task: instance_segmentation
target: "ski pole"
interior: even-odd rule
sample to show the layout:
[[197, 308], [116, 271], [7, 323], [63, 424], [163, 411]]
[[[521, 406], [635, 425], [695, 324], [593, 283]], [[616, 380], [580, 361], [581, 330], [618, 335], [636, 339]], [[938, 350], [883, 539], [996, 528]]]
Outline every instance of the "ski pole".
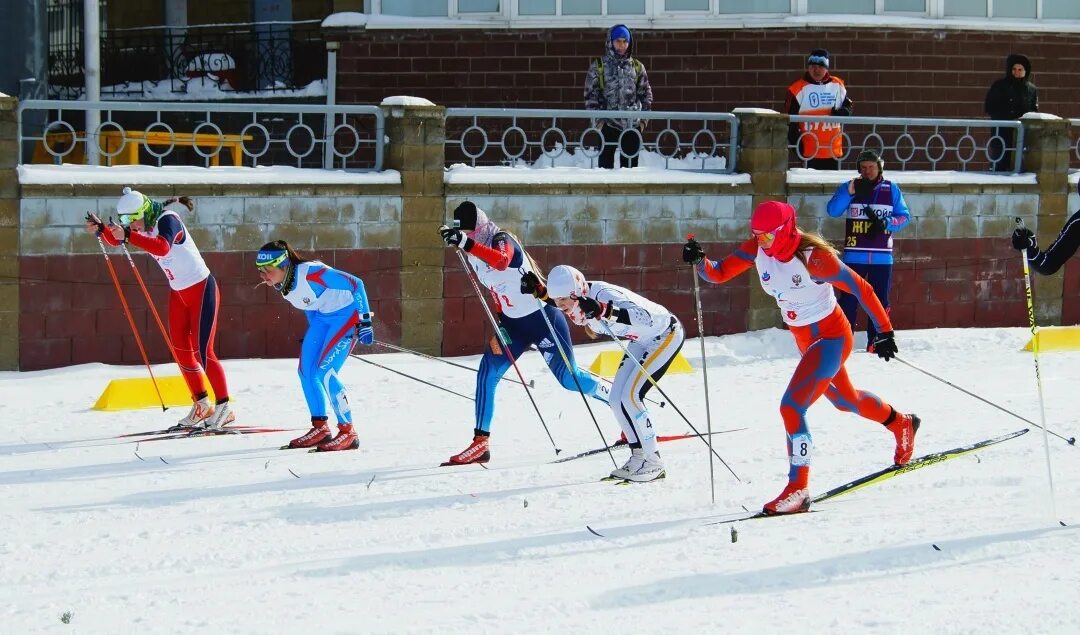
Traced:
[[546, 303], [538, 298], [537, 298], [540, 308], [540, 312], [556, 346], [559, 352], [567, 371], [573, 379], [576, 387], [597, 430], [605, 447], [614, 467], [617, 469], [619, 466], [614, 458], [596, 418], [584, 393], [579, 380], [575, 371], [576, 365], [571, 363], [562, 345], [561, 340], [555, 331], [552, 323], [546, 314]]
[[728, 469], [738, 482], [742, 482], [738, 476], [722, 457], [712, 448], [711, 444], [674, 403], [658, 384], [658, 383], [636, 358], [630, 354], [621, 341], [616, 337], [608, 326], [603, 320], [599, 320], [599, 322], [608, 336], [619, 346], [625, 357], [632, 360], [645, 377], [664, 397], [673, 408], [702, 441], [709, 447], [711, 455], [713, 455]]
[[510, 350], [510, 341], [498, 324], [481, 290], [478, 282], [471, 268], [468, 264], [460, 247], [455, 247], [455, 252], [464, 269], [489, 321], [493, 328], [501, 346], [502, 351], [513, 367], [552, 445], [557, 455], [562, 451], [555, 442], [535, 400]]
[[[1012, 416], [1021, 421], [1038, 428], [1047, 429], [1038, 424], [1006, 408], [986, 399], [926, 370], [899, 356], [895, 356], [894, 359], [909, 367], [926, 375], [1003, 412]], [[1070, 437], [1067, 438], [1049, 430], [1050, 434], [1065, 441], [1070, 445], [1076, 446], [1076, 437]]]
[[[1032, 349], [1034, 366], [1040, 410], [1040, 420], [1042, 424], [1047, 470], [1052, 518], [1057, 519], [1049, 443], [1049, 431], [1046, 425], [1045, 407], [1039, 362], [1039, 346], [1038, 329], [1034, 309], [1030, 267], [1025, 249], [1020, 252], [1022, 261], [1025, 286], [1025, 294], [1029, 324], [1032, 337]], [[1024, 228], [1024, 223], [1020, 217], [1015, 217], [1018, 228]]]
[[[709, 455], [710, 488], [711, 492], [711, 502], [715, 506], [715, 480], [711, 438], [712, 434], [711, 418], [710, 395], [707, 370], [708, 366], [705, 348], [703, 324], [703, 315], [699, 282], [695, 264], [691, 264], [690, 267], [693, 280], [693, 287], [696, 309], [696, 316], [701, 353], [704, 388], [705, 405], [707, 424]], [[688, 241], [695, 239], [692, 233], [687, 236]]]
[[475, 402], [474, 398], [433, 383], [424, 380], [408, 374], [388, 367], [367, 359], [363, 356], [350, 352], [350, 356], [363, 362], [384, 370], [391, 372], [426, 385]]
[[[478, 372], [478, 369], [442, 358], [429, 355], [422, 352], [384, 342], [378, 341], [375, 344], [382, 347], [399, 352], [408, 353], [422, 358], [447, 364], [462, 369], [471, 371], [474, 373]], [[501, 380], [513, 383], [521, 383], [510, 377], [502, 376]], [[534, 381], [529, 379], [528, 387], [535, 387]]]
[[140, 273], [126, 245], [121, 244], [121, 247], [127, 259], [135, 277], [142, 291], [153, 316], [174, 361], [177, 365], [182, 368], [174, 347], [159, 314]]
[[[114, 267], [110, 259], [103, 240], [100, 235], [96, 235], [97, 240], [116, 290], [126, 317], [133, 334], [136, 343], [149, 374], [163, 411], [167, 410], [163, 397], [149, 362], [148, 357], [127, 302], [121, 287]], [[87, 220], [90, 220], [90, 212], [87, 212]]]

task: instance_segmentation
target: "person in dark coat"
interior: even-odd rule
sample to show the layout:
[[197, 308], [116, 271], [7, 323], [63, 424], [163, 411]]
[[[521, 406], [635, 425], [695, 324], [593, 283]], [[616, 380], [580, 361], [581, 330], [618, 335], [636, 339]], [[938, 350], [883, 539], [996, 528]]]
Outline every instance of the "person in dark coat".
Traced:
[[[1025, 56], [1020, 54], [1010, 54], [1006, 59], [1005, 76], [995, 81], [988, 90], [984, 104], [985, 112], [994, 120], [1017, 120], [1026, 113], [1038, 111], [1037, 87], [1032, 83], [1031, 61]], [[991, 139], [991, 159], [999, 157], [994, 163], [993, 170], [1000, 172], [1011, 172], [1013, 168], [1013, 152], [1010, 148], [1015, 145], [1015, 130], [1010, 128], [996, 128], [995, 133], [1001, 140]]]

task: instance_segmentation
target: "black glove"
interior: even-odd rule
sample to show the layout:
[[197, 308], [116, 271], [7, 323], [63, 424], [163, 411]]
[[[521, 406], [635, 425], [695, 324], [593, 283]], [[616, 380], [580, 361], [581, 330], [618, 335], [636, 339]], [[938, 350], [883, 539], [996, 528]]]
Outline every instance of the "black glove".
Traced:
[[604, 303], [600, 302], [590, 297], [586, 296], [578, 299], [578, 305], [586, 319], [596, 319], [609, 318], [614, 307], [612, 303]]
[[872, 210], [866, 210], [866, 214], [868, 217], [869, 227], [867, 231], [868, 236], [872, 238], [876, 237], [887, 231], [887, 221], [883, 218], [877, 216]]
[[895, 340], [893, 331], [886, 331], [888, 332], [878, 333], [873, 341], [874, 351], [879, 357], [887, 361], [896, 356], [898, 349]]
[[105, 223], [95, 214], [87, 210], [85, 220], [88, 225], [95, 225], [96, 227], [95, 235], [100, 236], [105, 229]]
[[861, 177], [856, 179], [854, 183], [855, 197], [862, 202], [866, 203], [873, 194], [875, 186], [874, 182]]
[[471, 250], [472, 246], [476, 243], [461, 230], [456, 228], [451, 228], [444, 225], [440, 227], [439, 232], [447, 246], [452, 247], [457, 247], [467, 252]]
[[694, 238], [689, 238], [683, 248], [682, 258], [685, 263], [696, 265], [703, 259], [705, 255], [703, 250], [699, 243]]
[[1025, 227], [1018, 227], [1012, 234], [1011, 239], [1013, 248], [1018, 250], [1025, 251], [1031, 248], [1037, 248], [1037, 241], [1033, 232]]
[[520, 289], [521, 293], [526, 293], [542, 300], [547, 300], [547, 293], [546, 286], [540, 280], [536, 273], [529, 271], [522, 275], [520, 283]]

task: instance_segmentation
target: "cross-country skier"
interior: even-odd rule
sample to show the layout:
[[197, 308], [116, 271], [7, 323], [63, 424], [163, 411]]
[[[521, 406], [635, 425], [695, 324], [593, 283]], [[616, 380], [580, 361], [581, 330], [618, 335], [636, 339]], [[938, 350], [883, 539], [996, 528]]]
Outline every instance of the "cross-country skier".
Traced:
[[[1012, 234], [1012, 244], [1015, 249], [1023, 251], [1033, 270], [1044, 275], [1051, 275], [1057, 272], [1069, 258], [1075, 254], [1080, 244], [1080, 208], [1064, 224], [1057, 237], [1045, 251], [1040, 251], [1037, 241], [1032, 230], [1024, 227], [1017, 228]], [[1080, 182], [1078, 182], [1078, 193], [1080, 193]]]
[[639, 362], [640, 366], [624, 356], [614, 378], [609, 397], [609, 405], [631, 448], [631, 456], [623, 466], [611, 472], [612, 477], [631, 481], [644, 482], [665, 477], [665, 470], [659, 454], [657, 437], [643, 400], [653, 385], [641, 370], [645, 369], [656, 383], [662, 378], [682, 347], [685, 335], [683, 327], [676, 317], [664, 307], [622, 287], [600, 281], [587, 281], [581, 271], [566, 265], [558, 265], [549, 272], [546, 286], [533, 271], [525, 273], [521, 279], [521, 289], [543, 300], [552, 302], [574, 323], [587, 328], [591, 334], [606, 333], [630, 340], [625, 349]]
[[683, 247], [683, 261], [694, 264], [699, 275], [708, 282], [723, 283], [755, 266], [763, 289], [774, 297], [802, 355], [781, 401], [780, 412], [786, 429], [790, 480], [779, 496], [763, 506], [766, 514], [796, 513], [809, 509], [809, 472], [814, 447], [804, 414], [823, 393], [835, 407], [883, 424], [895, 437], [894, 464], [905, 465], [911, 458], [920, 421], [916, 415], [902, 414], [873, 394], [854, 388], [843, 365], [854, 345], [850, 326], [837, 304], [833, 287], [855, 295], [876, 326], [875, 353], [888, 362], [898, 351], [889, 317], [868, 283], [840, 261], [836, 250], [819, 235], [798, 229], [795, 209], [785, 202], [769, 201], [755, 207], [751, 221], [752, 237], [742, 243], [732, 255], [717, 262], [706, 258], [700, 245], [691, 238]]
[[[467, 201], [458, 206], [453, 214], [456, 227], [442, 226], [439, 230], [447, 246], [463, 249], [481, 287], [487, 289], [496, 305], [499, 327], [510, 342], [508, 351], [504, 351], [498, 336], [493, 336], [485, 349], [478, 372], [475, 396], [475, 426], [473, 440], [467, 448], [447, 461], [448, 466], [490, 461], [489, 435], [494, 411], [495, 388], [500, 379], [518, 357], [535, 343], [552, 373], [565, 389], [577, 392], [579, 384], [583, 393], [606, 403], [607, 387], [587, 372], [578, 369], [575, 362], [567, 324], [561, 312], [553, 306], [542, 304], [529, 294], [520, 291], [520, 279], [523, 274], [535, 270], [535, 265], [516, 237], [508, 231], [501, 229], [474, 203]], [[568, 369], [558, 351], [542, 314], [542, 306], [572, 366]]]
[[[340, 451], [358, 449], [359, 441], [353, 428], [352, 413], [345, 388], [338, 375], [356, 342], [369, 346], [374, 343], [371, 311], [363, 282], [355, 276], [333, 268], [319, 261], [305, 258], [282, 239], [263, 244], [256, 257], [256, 265], [262, 282], [273, 287], [294, 307], [303, 311], [308, 321], [308, 328], [302, 340], [298, 373], [311, 418], [312, 429], [290, 442], [289, 447], [296, 448], [316, 447], [318, 451]], [[337, 420], [338, 434], [332, 438], [328, 423], [327, 401], [333, 409]]]
[[[193, 402], [188, 415], [178, 421], [177, 427], [203, 427], [218, 429], [234, 421], [224, 370], [214, 351], [220, 294], [216, 280], [210, 272], [178, 212], [178, 204], [193, 212], [194, 203], [187, 197], [169, 199], [164, 204], [153, 201], [141, 193], [125, 187], [116, 207], [121, 224], [105, 224], [95, 214], [87, 213], [86, 230], [100, 237], [112, 247], [130, 242], [150, 254], [162, 269], [170, 286], [168, 309], [169, 338]], [[210, 404], [203, 376], [204, 372], [215, 394], [216, 404]]]

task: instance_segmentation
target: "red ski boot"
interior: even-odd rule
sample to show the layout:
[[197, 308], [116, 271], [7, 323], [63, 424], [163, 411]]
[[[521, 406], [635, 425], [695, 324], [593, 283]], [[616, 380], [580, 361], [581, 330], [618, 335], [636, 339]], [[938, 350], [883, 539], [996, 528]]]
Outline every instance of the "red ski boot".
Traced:
[[894, 411], [893, 421], [885, 426], [889, 430], [894, 434], [896, 445], [894, 456], [894, 465], [905, 465], [911, 460], [914, 450], [914, 439], [921, 422], [916, 415], [899, 414]]
[[295, 439], [291, 440], [286, 448], [307, 448], [315, 446], [330, 437], [330, 431], [326, 419], [312, 419], [312, 429], [303, 435]]
[[490, 460], [489, 441], [489, 436], [476, 434], [470, 445], [460, 453], [451, 457], [448, 461], [443, 463], [442, 466], [464, 465], [474, 463], [486, 463]]
[[809, 467], [799, 467], [797, 471], [795, 477], [789, 480], [787, 485], [778, 497], [763, 506], [763, 513], [767, 515], [778, 515], [799, 513], [808, 511], [810, 506], [810, 498], [808, 486]]
[[359, 441], [353, 430], [352, 424], [338, 424], [338, 434], [332, 439], [318, 444], [317, 449], [318, 452], [327, 452], [336, 451], [355, 450], [359, 448]]

